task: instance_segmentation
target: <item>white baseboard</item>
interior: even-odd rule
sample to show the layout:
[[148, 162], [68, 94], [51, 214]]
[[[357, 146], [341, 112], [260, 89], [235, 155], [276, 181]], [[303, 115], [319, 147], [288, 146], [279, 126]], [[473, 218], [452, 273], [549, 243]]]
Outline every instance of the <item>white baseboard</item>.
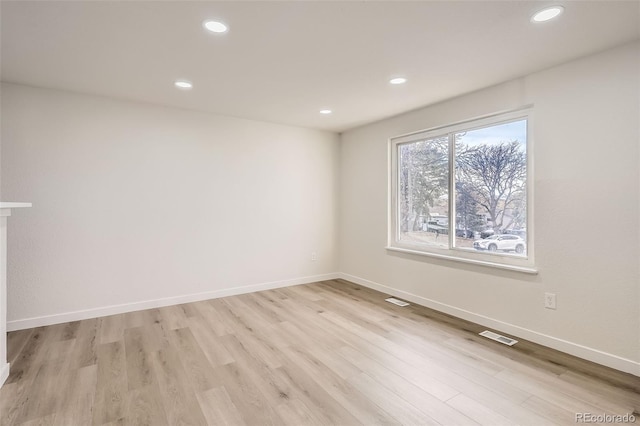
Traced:
[[491, 328], [497, 331], [527, 340], [587, 360], [621, 371], [640, 377], [640, 363], [635, 361], [604, 352], [599, 350], [561, 339], [488, 317], [407, 292], [390, 287], [355, 276], [339, 272], [340, 278], [393, 296], [397, 296], [420, 305], [460, 318]]
[[148, 309], [218, 298], [266, 290], [340, 278], [338, 273], [326, 274], [272, 282], [236, 287], [225, 289], [164, 298], [96, 308], [24, 319], [7, 321], [7, 331], [13, 331], [68, 322], [100, 317]]
[[9, 376], [10, 368], [10, 364], [8, 363], [3, 364], [5, 365], [0, 366], [0, 387], [2, 387], [2, 386], [8, 377]]

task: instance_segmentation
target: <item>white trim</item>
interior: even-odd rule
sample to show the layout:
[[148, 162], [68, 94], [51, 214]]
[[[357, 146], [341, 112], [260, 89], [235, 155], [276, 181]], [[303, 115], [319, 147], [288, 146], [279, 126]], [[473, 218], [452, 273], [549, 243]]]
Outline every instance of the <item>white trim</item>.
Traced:
[[231, 296], [260, 291], [335, 279], [340, 278], [338, 273], [325, 274], [298, 278], [230, 288], [206, 292], [183, 295], [110, 306], [30, 318], [7, 321], [7, 331], [13, 331], [68, 322], [94, 318], [142, 310], [162, 307], [205, 300]]
[[510, 335], [517, 337], [602, 365], [640, 377], [640, 362], [638, 362], [562, 339], [488, 317], [417, 295], [345, 273], [338, 273], [342, 279], [395, 296], [444, 313], [479, 324]]
[[481, 260], [478, 259], [466, 258], [450, 255], [434, 253], [434, 252], [421, 251], [389, 246], [386, 250], [423, 256], [431, 257], [453, 261], [490, 267], [520, 272], [530, 274], [538, 274], [538, 269], [530, 267], [513, 265], [504, 263], [498, 263]]
[[22, 202], [0, 202], [0, 209], [26, 208], [31, 207], [32, 207], [32, 203]]
[[0, 389], [9, 376], [10, 369], [10, 365], [9, 363], [5, 363], [1, 368], [0, 366]]
[[[517, 108], [500, 111], [490, 114], [478, 116], [471, 118], [444, 125], [429, 128], [399, 135], [390, 139], [395, 140], [400, 140], [402, 143], [416, 139], [432, 137], [439, 134], [459, 131], [460, 130], [468, 130], [474, 128], [480, 128], [484, 126], [501, 120], [502, 117], [506, 117], [506, 121], [528, 114], [533, 108], [534, 104], [530, 104]], [[468, 127], [472, 123], [478, 123], [478, 126]]]

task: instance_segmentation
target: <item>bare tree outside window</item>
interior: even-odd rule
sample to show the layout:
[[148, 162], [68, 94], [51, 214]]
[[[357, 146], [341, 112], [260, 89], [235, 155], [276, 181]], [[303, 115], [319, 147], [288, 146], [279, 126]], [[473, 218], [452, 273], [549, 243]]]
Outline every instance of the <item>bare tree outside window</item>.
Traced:
[[[398, 146], [399, 168], [399, 195], [400, 239], [444, 246], [448, 243], [445, 238], [435, 241], [440, 235], [444, 229], [433, 219], [436, 213], [446, 213], [448, 200], [449, 154], [448, 136], [441, 137], [404, 144]], [[433, 209], [437, 207], [439, 211]]]
[[[513, 122], [455, 134], [456, 145], [455, 168], [456, 188], [457, 226], [464, 229], [468, 226], [471, 218], [486, 217], [485, 232], [490, 231], [495, 235], [507, 233], [518, 233], [526, 236], [526, 208], [527, 162], [526, 146], [527, 120], [521, 120]], [[470, 228], [477, 231], [479, 227], [477, 223]]]

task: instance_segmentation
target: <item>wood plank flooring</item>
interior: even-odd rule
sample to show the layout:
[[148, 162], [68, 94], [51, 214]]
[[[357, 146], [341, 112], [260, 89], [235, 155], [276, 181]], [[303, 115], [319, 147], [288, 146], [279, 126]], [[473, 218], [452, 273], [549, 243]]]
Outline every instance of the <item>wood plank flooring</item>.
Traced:
[[485, 328], [415, 305], [403, 309], [383, 301], [387, 295], [341, 280], [337, 280], [13, 332], [7, 337], [11, 374], [0, 393], [0, 424], [5, 425], [430, 425], [576, 425], [576, 412], [602, 416], [633, 414], [640, 425], [640, 379], [524, 341], [511, 348], [476, 335]]

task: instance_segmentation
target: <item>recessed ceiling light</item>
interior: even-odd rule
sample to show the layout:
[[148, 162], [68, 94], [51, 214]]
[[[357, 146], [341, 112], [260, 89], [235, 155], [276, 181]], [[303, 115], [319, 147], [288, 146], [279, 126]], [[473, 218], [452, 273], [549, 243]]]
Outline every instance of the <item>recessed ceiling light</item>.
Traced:
[[388, 82], [391, 84], [397, 85], [406, 83], [407, 81], [407, 79], [402, 77], [395, 77], [397, 78], [393, 78]]
[[324, 109], [319, 111], [321, 115], [322, 114], [327, 115], [332, 113], [332, 110], [328, 109]]
[[216, 33], [224, 33], [228, 31], [228, 26], [222, 22], [210, 20], [208, 20], [203, 22], [203, 27], [209, 31]]
[[560, 6], [552, 6], [539, 11], [532, 16], [531, 21], [534, 22], [544, 22], [552, 19], [560, 15], [564, 11], [564, 7]]
[[191, 89], [193, 86], [194, 85], [190, 82], [186, 80], [179, 80], [175, 81], [174, 85], [178, 88], [186, 90]]

